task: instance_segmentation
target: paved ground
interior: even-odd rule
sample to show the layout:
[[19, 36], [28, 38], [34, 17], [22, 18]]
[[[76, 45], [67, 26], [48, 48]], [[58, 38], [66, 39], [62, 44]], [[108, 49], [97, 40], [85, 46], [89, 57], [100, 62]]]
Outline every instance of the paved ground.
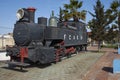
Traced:
[[[107, 51], [105, 55], [100, 58], [100, 60], [95, 63], [91, 68], [84, 76], [82, 80], [120, 80], [120, 74], [113, 74], [113, 66], [112, 68], [113, 60], [116, 59], [120, 59], [120, 55], [118, 55], [116, 50], [114, 49], [109, 49], [105, 48], [100, 51]], [[89, 50], [94, 51], [98, 50], [95, 48], [97, 47], [91, 47], [93, 48], [89, 48]]]
[[24, 69], [27, 71], [22, 72], [21, 73], [17, 67], [15, 70], [11, 70], [7, 68], [7, 64], [3, 63], [5, 62], [0, 62], [0, 80], [120, 80], [120, 74], [113, 74], [113, 70], [112, 65], [113, 59], [119, 58], [120, 60], [120, 55], [116, 54], [117, 52], [117, 50], [113, 49], [103, 48], [99, 54], [97, 51], [97, 47], [88, 47], [88, 52], [82, 52], [79, 54], [75, 55], [72, 57], [68, 59], [63, 60], [63, 61], [56, 64], [52, 64], [52, 65], [46, 67], [42, 66], [32, 66]]
[[4, 62], [0, 63], [0, 80], [82, 80], [82, 77], [84, 77], [84, 75], [91, 67], [103, 54], [104, 53], [95, 54], [97, 53], [91, 52], [82, 52], [81, 54], [77, 54], [77, 55], [72, 57], [68, 59], [63, 60], [63, 61], [56, 64], [53, 64], [47, 67], [41, 68], [44, 66], [34, 66], [27, 68], [24, 69], [28, 71], [22, 72], [18, 71], [18, 68], [14, 70], [12, 70], [8, 69], [6, 64]]

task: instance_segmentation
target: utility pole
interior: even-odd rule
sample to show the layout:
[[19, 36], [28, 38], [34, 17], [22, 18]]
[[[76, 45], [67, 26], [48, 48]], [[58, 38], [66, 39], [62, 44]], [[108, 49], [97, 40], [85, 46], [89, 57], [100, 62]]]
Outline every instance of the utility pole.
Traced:
[[120, 48], [120, 0], [119, 0], [118, 4], [119, 2], [118, 11], [118, 26], [119, 30], [118, 37], [118, 48]]

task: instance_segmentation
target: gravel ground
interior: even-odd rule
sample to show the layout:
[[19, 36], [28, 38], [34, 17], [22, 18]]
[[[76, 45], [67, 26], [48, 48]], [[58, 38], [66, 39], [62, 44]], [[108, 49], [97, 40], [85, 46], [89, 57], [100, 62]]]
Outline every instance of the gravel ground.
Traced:
[[57, 64], [53, 64], [49, 66], [43, 68], [39, 66], [32, 66], [24, 69], [28, 71], [22, 72], [18, 71], [18, 69], [12, 70], [11, 70], [7, 68], [6, 68], [7, 66], [8, 65], [3, 62], [0, 62], [0, 80], [82, 80], [82, 78], [84, 75], [91, 67], [103, 54], [104, 53], [100, 53], [86, 52], [82, 52], [82, 53], [75, 55], [72, 57], [71, 58], [62, 60], [62, 62], [58, 62]]

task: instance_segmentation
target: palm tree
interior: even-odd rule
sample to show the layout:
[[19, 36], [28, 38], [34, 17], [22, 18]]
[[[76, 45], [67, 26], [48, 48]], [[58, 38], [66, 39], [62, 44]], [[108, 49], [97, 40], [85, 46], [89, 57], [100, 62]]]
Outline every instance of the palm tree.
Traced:
[[63, 10], [64, 16], [63, 15], [64, 19], [68, 19], [66, 20], [73, 18], [74, 21], [79, 21], [79, 19], [84, 20], [85, 20], [86, 16], [86, 11], [84, 10], [83, 9], [80, 13], [79, 10], [82, 6], [83, 2], [81, 0], [80, 2], [77, 0], [70, 0], [70, 4], [64, 4], [64, 8], [66, 9]]
[[71, 14], [68, 13], [68, 10], [63, 10], [64, 16], [63, 17], [65, 21], [67, 21], [71, 18]]

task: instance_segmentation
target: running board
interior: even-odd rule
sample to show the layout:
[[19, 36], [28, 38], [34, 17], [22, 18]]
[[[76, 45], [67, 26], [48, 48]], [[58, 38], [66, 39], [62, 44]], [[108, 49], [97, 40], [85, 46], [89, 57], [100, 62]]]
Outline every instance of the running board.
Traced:
[[29, 66], [31, 64], [19, 62], [12, 61], [8, 61], [7, 63], [9, 68], [20, 67], [21, 70], [24, 68]]

